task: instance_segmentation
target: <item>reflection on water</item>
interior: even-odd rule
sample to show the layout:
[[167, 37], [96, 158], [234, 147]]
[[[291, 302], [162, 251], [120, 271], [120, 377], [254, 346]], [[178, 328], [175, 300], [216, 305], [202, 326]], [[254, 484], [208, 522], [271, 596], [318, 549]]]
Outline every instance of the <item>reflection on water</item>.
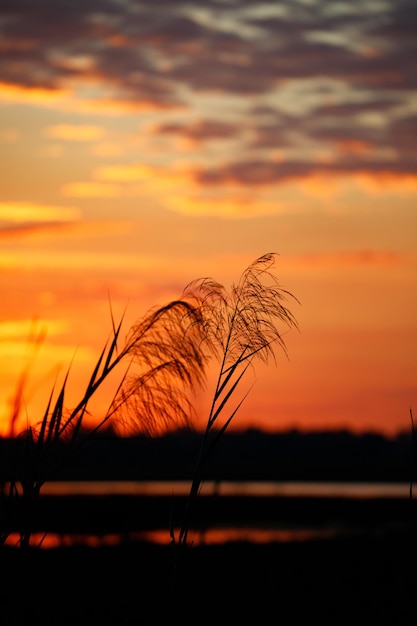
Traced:
[[[410, 483], [372, 483], [306, 482], [291, 481], [285, 482], [234, 482], [226, 481], [222, 482], [208, 481], [201, 486], [200, 495], [279, 497], [312, 497], [373, 498], [409, 498]], [[42, 488], [42, 494], [57, 496], [80, 495], [90, 495], [167, 496], [174, 495], [183, 496], [188, 494], [190, 487], [190, 481], [69, 481], [67, 482], [48, 482]]]
[[[335, 538], [336, 534], [335, 530], [325, 529], [307, 529], [294, 528], [290, 529], [266, 528], [258, 528], [241, 527], [237, 528], [212, 528], [201, 531], [193, 531], [189, 532], [189, 541], [194, 545], [203, 545], [219, 544], [234, 541], [258, 543], [305, 541], [315, 539]], [[159, 530], [143, 533], [141, 538], [147, 541], [163, 544], [167, 542], [166, 532]], [[178, 538], [178, 530], [174, 535]]]
[[[339, 533], [334, 529], [266, 528], [252, 528], [241, 527], [237, 528], [213, 528], [202, 531], [189, 531], [189, 543], [195, 546], [220, 544], [230, 542], [268, 543], [273, 542], [300, 542], [318, 539], [334, 539]], [[79, 546], [85, 546], [95, 548], [109, 546], [117, 546], [129, 542], [136, 542], [140, 541], [154, 543], [162, 545], [168, 545], [172, 543], [170, 532], [162, 529], [153, 530], [123, 534], [114, 533], [102, 535], [88, 535], [45, 533], [34, 533], [31, 538], [31, 545], [45, 549]], [[6, 544], [12, 546], [17, 546], [19, 541], [18, 533], [12, 533], [8, 538]], [[179, 529], [174, 529], [175, 537], [178, 538]]]
[[[404, 504], [401, 500], [410, 499], [410, 485], [406, 483], [348, 483], [308, 482], [207, 482], [202, 485], [201, 496], [234, 497], [260, 498], [259, 502], [280, 502], [277, 515], [246, 518], [238, 512], [232, 516], [232, 521], [221, 518], [211, 522], [207, 527], [190, 529], [189, 538], [193, 545], [212, 544], [235, 541], [259, 543], [276, 542], [299, 542], [317, 539], [326, 539], [366, 532], [383, 532], [391, 526], [400, 531], [409, 521], [398, 515], [387, 519], [377, 504], [382, 502]], [[123, 496], [134, 497], [156, 497], [187, 496], [190, 488], [190, 481], [108, 481], [81, 481], [77, 482], [48, 482], [43, 487], [40, 495], [56, 497], [57, 504], [63, 496], [86, 496], [88, 502], [91, 497]], [[50, 548], [83, 545], [92, 547], [109, 546], [135, 541], [143, 541], [168, 545], [171, 541], [170, 529], [166, 526], [161, 528], [115, 532], [113, 528], [93, 535], [89, 527], [84, 534], [62, 532], [33, 533], [32, 545]], [[370, 525], [363, 525], [362, 512], [354, 520], [350, 516], [351, 504], [349, 500], [363, 503], [368, 506], [366, 501], [375, 502], [378, 512]], [[291, 502], [298, 503], [297, 498], [310, 498], [308, 506], [289, 517], [284, 516]], [[322, 515], [311, 515], [317, 508], [319, 502], [326, 502], [327, 512]], [[334, 509], [332, 498], [345, 503], [341, 517]], [[13, 532], [6, 541], [10, 545], [18, 545], [19, 535]], [[174, 536], [178, 537], [179, 529], [174, 529]]]

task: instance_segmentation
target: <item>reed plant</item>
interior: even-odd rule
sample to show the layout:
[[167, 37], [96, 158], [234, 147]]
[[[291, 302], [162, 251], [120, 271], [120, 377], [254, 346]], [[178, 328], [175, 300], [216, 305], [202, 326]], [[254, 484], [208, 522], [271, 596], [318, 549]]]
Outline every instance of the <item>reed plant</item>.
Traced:
[[410, 482], [410, 498], [413, 498], [413, 484], [417, 479], [417, 430], [414, 419], [412, 409], [410, 409], [411, 433], [412, 437], [413, 451], [413, 470], [412, 476]]
[[[297, 329], [296, 320], [286, 305], [289, 299], [297, 299], [280, 286], [273, 269], [277, 254], [269, 252], [251, 263], [229, 293], [222, 285], [210, 278], [199, 279], [189, 284], [179, 299], [151, 310], [130, 328], [123, 342], [121, 338], [124, 315], [117, 324], [110, 306], [111, 333], [98, 358], [74, 408], [67, 409], [67, 390], [71, 373], [70, 365], [61, 383], [53, 386], [41, 419], [28, 427], [18, 438], [21, 454], [16, 455], [17, 466], [10, 476], [0, 475], [0, 546], [7, 542], [12, 528], [19, 527], [19, 547], [26, 550], [31, 544], [34, 519], [42, 486], [62, 465], [74, 461], [88, 439], [109, 423], [118, 431], [155, 435], [167, 429], [192, 424], [195, 412], [189, 393], [205, 384], [208, 366], [214, 357], [219, 363], [218, 375], [195, 466], [186, 507], [178, 535], [171, 528], [171, 538], [174, 545], [187, 546], [190, 514], [204, 478], [204, 471], [214, 449], [234, 418], [249, 391], [234, 401], [248, 370], [259, 360], [266, 362], [276, 358], [277, 348], [287, 353], [280, 325]], [[116, 371], [117, 383], [105, 414], [88, 428], [91, 402]], [[13, 429], [24, 405], [24, 384], [29, 376], [25, 371], [19, 384], [11, 420]]]
[[188, 541], [191, 510], [198, 495], [204, 478], [204, 472], [212, 454], [222, 436], [228, 428], [252, 387], [245, 391], [235, 400], [236, 393], [241, 390], [245, 375], [259, 360], [267, 363], [272, 359], [276, 362], [276, 351], [279, 349], [288, 355], [281, 327], [298, 329], [297, 321], [286, 304], [290, 300], [299, 302], [293, 295], [281, 286], [273, 270], [277, 253], [267, 253], [257, 259], [247, 267], [236, 284], [232, 284], [230, 292], [211, 278], [200, 279], [188, 285], [183, 295], [184, 299], [193, 303], [199, 312], [199, 319], [202, 326], [206, 349], [218, 358], [219, 366], [217, 378], [195, 466], [183, 520], [177, 537], [171, 527], [171, 542], [184, 547]]
[[[203, 383], [207, 358], [203, 345], [201, 311], [186, 300], [175, 300], [164, 306], [152, 309], [130, 329], [125, 342], [120, 342], [124, 315], [117, 324], [111, 311], [111, 333], [93, 368], [91, 375], [75, 407], [69, 410], [65, 406], [71, 367], [67, 371], [61, 384], [53, 386], [44, 412], [40, 420], [26, 429], [16, 440], [18, 447], [14, 458], [15, 466], [10, 477], [2, 471], [0, 499], [0, 545], [4, 545], [14, 527], [19, 526], [19, 546], [23, 549], [30, 547], [34, 518], [41, 488], [62, 465], [73, 460], [87, 440], [106, 425], [113, 424], [117, 429], [153, 434], [164, 428], [182, 425], [190, 420], [192, 409], [186, 390]], [[91, 428], [86, 425], [90, 403], [116, 369], [119, 373], [118, 382], [106, 412]], [[26, 370], [19, 383], [11, 419], [15, 426], [23, 406], [23, 383], [28, 379]]]
[[[409, 489], [409, 498], [412, 505], [415, 498], [414, 487], [417, 480], [417, 430], [412, 410], [411, 407], [409, 412], [411, 425], [412, 449], [412, 466]], [[417, 519], [413, 505], [411, 508], [411, 526], [414, 556], [417, 556]], [[417, 602], [416, 604], [416, 611], [417, 609]]]

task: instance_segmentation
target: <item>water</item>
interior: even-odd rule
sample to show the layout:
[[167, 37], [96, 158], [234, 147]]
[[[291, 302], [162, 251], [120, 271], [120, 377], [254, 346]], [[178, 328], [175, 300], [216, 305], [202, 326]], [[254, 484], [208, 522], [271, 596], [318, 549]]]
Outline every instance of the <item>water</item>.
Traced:
[[[284, 482], [228, 481], [221, 482], [207, 481], [201, 486], [200, 495], [278, 497], [299, 497], [360, 498], [410, 498], [410, 483], [312, 482], [288, 481]], [[63, 482], [47, 482], [42, 488], [42, 494], [54, 496], [84, 495], [95, 496], [111, 495], [140, 496], [186, 496], [190, 488], [190, 481], [71, 481]]]
[[[316, 539], [330, 539], [343, 535], [355, 535], [366, 532], [379, 533], [394, 529], [401, 532], [409, 526], [410, 483], [382, 483], [284, 482], [207, 482], [202, 485], [199, 497], [206, 507], [202, 515], [203, 523], [189, 531], [189, 539], [195, 545], [242, 541], [255, 543], [301, 541]], [[79, 544], [92, 546], [115, 545], [123, 541], [145, 541], [163, 544], [171, 544], [170, 530], [178, 539], [179, 527], [170, 528], [168, 507], [157, 508], [156, 527], [149, 526], [138, 530], [136, 524], [142, 513], [159, 501], [183, 502], [190, 490], [190, 481], [70, 481], [66, 482], [48, 482], [42, 487], [41, 496], [52, 498], [51, 517], [64, 506], [64, 497], [80, 496], [93, 503], [93, 507], [104, 507], [99, 515], [106, 516], [116, 509], [117, 514], [112, 523], [115, 529], [91, 534], [94, 523], [85, 512], [76, 511], [74, 519], [87, 515], [86, 531], [33, 533], [32, 543], [47, 548]], [[133, 525], [120, 531], [119, 522], [128, 517]], [[17, 543], [18, 537], [14, 532], [7, 543]], [[113, 498], [110, 506], [105, 504], [107, 496]], [[74, 517], [74, 509], [69, 508], [70, 514]], [[151, 505], [145, 500], [153, 497]], [[217, 496], [210, 501], [208, 496]]]

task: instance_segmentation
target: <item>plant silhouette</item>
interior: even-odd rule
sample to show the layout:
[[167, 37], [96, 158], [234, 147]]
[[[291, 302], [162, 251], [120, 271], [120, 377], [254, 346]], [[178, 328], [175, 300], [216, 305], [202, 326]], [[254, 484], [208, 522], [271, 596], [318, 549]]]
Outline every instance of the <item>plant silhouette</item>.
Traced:
[[[11, 476], [1, 476], [0, 529], [0, 545], [6, 543], [18, 515], [19, 544], [22, 549], [30, 546], [33, 522], [42, 485], [64, 464], [74, 460], [87, 439], [110, 422], [121, 428], [154, 434], [168, 425], [180, 425], [189, 420], [192, 410], [185, 388], [200, 384], [204, 380], [207, 357], [202, 349], [202, 325], [199, 310], [189, 302], [177, 300], [150, 311], [132, 327], [124, 344], [119, 348], [123, 316], [117, 326], [111, 313], [112, 334], [98, 358], [88, 382], [75, 408], [68, 410], [66, 406], [66, 392], [70, 374], [69, 368], [59, 389], [53, 387], [42, 419], [25, 430], [16, 441], [15, 465]], [[85, 425], [90, 403], [115, 370], [120, 371], [120, 378], [106, 412], [96, 425], [90, 428]], [[12, 419], [14, 425], [17, 419], [17, 407], [23, 406], [21, 384], [18, 385], [19, 399], [14, 403]]]
[[[59, 388], [53, 387], [41, 420], [25, 430], [17, 441], [21, 454], [15, 454], [17, 466], [10, 477], [1, 476], [0, 543], [6, 543], [18, 512], [19, 544], [22, 549], [30, 547], [34, 519], [42, 485], [65, 463], [73, 462], [86, 440], [110, 423], [118, 430], [130, 433], [145, 433], [152, 436], [169, 428], [192, 423], [195, 411], [188, 392], [205, 384], [208, 363], [216, 357], [220, 364], [217, 381], [198, 456], [185, 512], [178, 539], [171, 530], [172, 542], [187, 545], [189, 516], [192, 504], [199, 491], [207, 461], [214, 447], [233, 419], [246, 395], [234, 404], [232, 400], [245, 374], [257, 359], [267, 362], [280, 347], [286, 354], [285, 344], [277, 323], [297, 328], [296, 320], [284, 303], [293, 296], [281, 287], [272, 271], [276, 253], [268, 253], [259, 258], [244, 271], [239, 281], [228, 294], [224, 287], [210, 278], [203, 278], [189, 284], [179, 299], [151, 310], [131, 328], [124, 343], [120, 342], [123, 318], [116, 324], [111, 310], [112, 332], [97, 360], [87, 384], [74, 408], [66, 409], [66, 394], [71, 367], [67, 371]], [[91, 401], [116, 370], [119, 374], [118, 382], [105, 414], [90, 429], [86, 425]], [[20, 383], [11, 421], [16, 425], [18, 410], [24, 405], [22, 385]]]
[[281, 287], [272, 269], [276, 259], [277, 253], [268, 253], [255, 260], [242, 274], [238, 283], [233, 285], [229, 294], [221, 284], [207, 278], [191, 283], [184, 292], [184, 298], [192, 301], [200, 312], [199, 319], [204, 329], [203, 334], [208, 350], [218, 358], [220, 365], [214, 392], [193, 476], [183, 522], [177, 539], [171, 528], [171, 539], [174, 544], [186, 545], [188, 538], [190, 509], [199, 492], [207, 462], [214, 448], [238, 411], [249, 391], [244, 394], [237, 402], [233, 403], [233, 398], [247, 371], [257, 359], [267, 362], [271, 359], [276, 359], [276, 350], [281, 349], [287, 355], [286, 345], [278, 325], [280, 323], [287, 327], [298, 328], [296, 319], [286, 305], [287, 301], [292, 299], [298, 302], [292, 294]]

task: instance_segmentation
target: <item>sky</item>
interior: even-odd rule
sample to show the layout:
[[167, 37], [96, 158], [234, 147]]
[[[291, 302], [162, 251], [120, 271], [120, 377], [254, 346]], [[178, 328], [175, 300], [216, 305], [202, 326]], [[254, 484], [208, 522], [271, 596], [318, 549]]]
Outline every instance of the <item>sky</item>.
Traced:
[[[232, 422], [232, 428], [254, 427], [270, 431], [344, 428], [357, 432], [377, 431], [390, 436], [410, 429], [410, 408], [417, 415], [417, 122], [417, 9], [414, 0], [304, 0], [260, 2], [241, 0], [168, 1], [82, 0], [14, 0], [0, 5], [0, 433], [8, 433], [11, 409], [22, 371], [27, 371], [21, 426], [39, 421], [54, 383], [62, 379], [70, 365], [67, 402], [74, 405], [111, 331], [110, 306], [116, 320], [125, 314], [126, 331], [151, 308], [179, 297], [188, 282], [209, 275], [229, 289], [248, 265], [265, 253], [278, 253], [274, 270], [281, 285], [298, 299], [288, 303], [300, 329], [283, 329], [288, 356], [278, 350], [276, 364], [258, 365], [245, 382], [251, 391]], [[210, 385], [197, 399], [197, 428], [205, 422]]]

